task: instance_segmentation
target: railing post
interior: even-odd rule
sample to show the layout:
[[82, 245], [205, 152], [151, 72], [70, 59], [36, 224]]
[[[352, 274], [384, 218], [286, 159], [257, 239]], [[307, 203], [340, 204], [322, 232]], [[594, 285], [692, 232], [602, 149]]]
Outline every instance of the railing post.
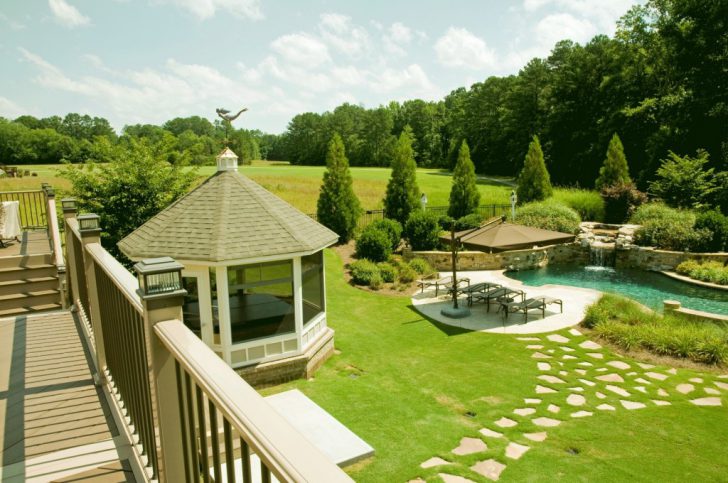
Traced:
[[[65, 198], [61, 200], [64, 222], [64, 230], [66, 253], [67, 267], [70, 267], [70, 277], [67, 277], [67, 286], [70, 282], [71, 289], [70, 293], [76, 295], [79, 293], [78, 288], [78, 278], [76, 270], [80, 270], [78, 263], [75, 259], [75, 255], [72, 243], [76, 242], [72, 238], [74, 235], [69, 223], [70, 218], [76, 220], [77, 207], [75, 198]], [[66, 301], [70, 305], [74, 304], [72, 298]]]
[[66, 263], [63, 257], [56, 213], [55, 193], [52, 187], [49, 185], [45, 188], [46, 198], [47, 223], [49, 238], [51, 240], [53, 251], [53, 258], [57, 271], [59, 286], [59, 292], [61, 299], [62, 306], [64, 309], [68, 307], [66, 290], [67, 291]]
[[100, 243], [100, 236], [101, 232], [99, 215], [94, 214], [82, 214], [77, 217], [83, 248], [83, 260], [79, 261], [85, 274], [86, 288], [88, 299], [88, 313], [86, 314], [89, 319], [94, 334], [96, 358], [98, 372], [94, 377], [96, 385], [100, 385], [105, 381], [104, 370], [107, 366], [105, 352], [103, 330], [102, 326], [98, 292], [96, 281], [94, 261], [92, 257], [86, 254], [86, 246], [93, 243]]
[[160, 444], [157, 448], [159, 471], [159, 480], [163, 482], [187, 482], [180, 409], [178, 403], [178, 395], [181, 389], [178, 385], [175, 359], [156, 335], [154, 327], [157, 323], [169, 320], [182, 320], [182, 307], [184, 296], [188, 293], [182, 288], [181, 277], [182, 265], [168, 257], [143, 260], [134, 266], [139, 280], [139, 294], [142, 300], [148, 356], [151, 364], [153, 391], [153, 405], [157, 421]]

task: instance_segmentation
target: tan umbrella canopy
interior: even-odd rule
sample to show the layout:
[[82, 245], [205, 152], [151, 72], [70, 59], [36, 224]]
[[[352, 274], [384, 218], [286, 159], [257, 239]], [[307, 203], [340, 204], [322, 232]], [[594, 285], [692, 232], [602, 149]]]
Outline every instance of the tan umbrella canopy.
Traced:
[[[480, 228], [456, 232], [455, 237], [460, 240], [463, 246], [468, 249], [495, 252], [532, 248], [536, 246], [543, 246], [571, 242], [575, 239], [575, 235], [509, 223], [501, 222], [488, 224]], [[450, 234], [443, 234], [440, 239], [446, 243], [450, 243]]]

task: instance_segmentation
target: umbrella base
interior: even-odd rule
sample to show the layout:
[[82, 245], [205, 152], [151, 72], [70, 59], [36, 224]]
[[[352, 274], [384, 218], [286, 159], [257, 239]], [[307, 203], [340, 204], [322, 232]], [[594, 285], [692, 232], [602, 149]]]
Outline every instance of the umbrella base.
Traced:
[[464, 318], [470, 316], [471, 312], [469, 308], [465, 307], [460, 307], [456, 309], [452, 307], [448, 307], [441, 310], [441, 314], [444, 316], [455, 319]]

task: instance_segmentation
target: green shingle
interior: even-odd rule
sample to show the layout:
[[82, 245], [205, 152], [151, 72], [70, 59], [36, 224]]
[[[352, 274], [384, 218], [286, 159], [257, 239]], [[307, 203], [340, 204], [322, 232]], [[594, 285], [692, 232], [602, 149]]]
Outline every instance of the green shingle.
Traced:
[[130, 258], [135, 260], [152, 257], [167, 256], [182, 260], [219, 262], [289, 254], [319, 250], [336, 242], [339, 236], [248, 178], [234, 171], [221, 171], [212, 176], [195, 189], [149, 220], [118, 243], [119, 248]]

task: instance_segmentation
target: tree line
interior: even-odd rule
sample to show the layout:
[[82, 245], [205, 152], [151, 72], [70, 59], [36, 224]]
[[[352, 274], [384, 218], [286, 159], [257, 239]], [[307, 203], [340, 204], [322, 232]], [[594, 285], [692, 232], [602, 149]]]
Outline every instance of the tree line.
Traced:
[[327, 144], [335, 132], [341, 135], [351, 166], [389, 166], [397, 139], [407, 125], [412, 129], [415, 158], [420, 167], [453, 168], [461, 142], [467, 140], [477, 172], [515, 176], [520, 172], [531, 136], [538, 134], [552, 179], [556, 184], [594, 187], [609, 141], [616, 132], [621, 137], [634, 180], [644, 189], [669, 151], [686, 154], [702, 149], [709, 155], [709, 166], [722, 170], [728, 161], [728, 39], [725, 33], [728, 1], [679, 0], [649, 0], [645, 5], [632, 7], [620, 20], [614, 39], [600, 34], [583, 46], [570, 41], [558, 42], [547, 59], [534, 58], [515, 75], [489, 78], [468, 88], [456, 89], [439, 102], [412, 100], [371, 109], [346, 103], [325, 114], [307, 112], [295, 116], [282, 136], [280, 155], [294, 164], [324, 165]]

